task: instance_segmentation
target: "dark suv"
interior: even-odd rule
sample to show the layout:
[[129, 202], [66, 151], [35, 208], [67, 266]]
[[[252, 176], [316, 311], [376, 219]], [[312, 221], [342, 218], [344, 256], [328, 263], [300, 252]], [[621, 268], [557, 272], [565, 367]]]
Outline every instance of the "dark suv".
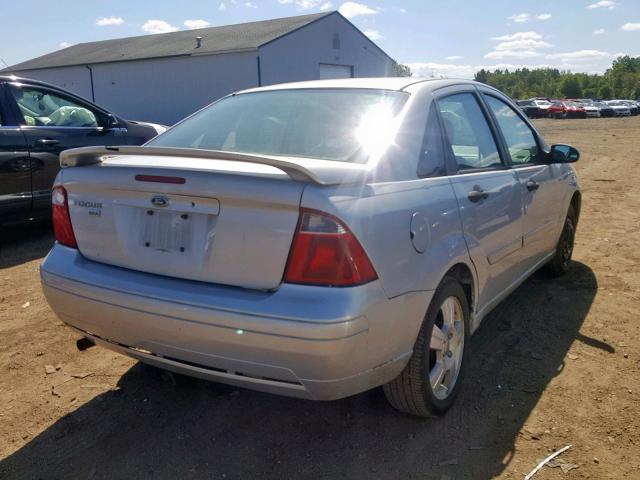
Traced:
[[0, 225], [49, 216], [52, 183], [59, 169], [59, 153], [63, 150], [77, 147], [99, 145], [140, 145], [165, 130], [165, 126], [125, 120], [86, 100], [58, 87], [38, 81], [8, 76], [0, 76]]

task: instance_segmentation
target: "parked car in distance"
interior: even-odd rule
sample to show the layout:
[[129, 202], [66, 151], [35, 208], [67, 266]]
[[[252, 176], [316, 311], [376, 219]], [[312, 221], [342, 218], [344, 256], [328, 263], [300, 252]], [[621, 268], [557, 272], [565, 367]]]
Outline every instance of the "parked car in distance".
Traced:
[[88, 340], [150, 364], [189, 375], [258, 390], [316, 400], [338, 399], [382, 385], [391, 404], [401, 411], [420, 416], [444, 414], [460, 389], [468, 359], [470, 337], [487, 313], [535, 271], [544, 266], [553, 274], [561, 275], [569, 269], [582, 198], [571, 163], [579, 159], [578, 151], [567, 145], [548, 146], [515, 104], [507, 96], [484, 84], [464, 80], [383, 78], [318, 81], [256, 88], [230, 95], [199, 111], [141, 147], [87, 147], [64, 152], [53, 192], [53, 213], [56, 242], [41, 267], [42, 285], [47, 301], [59, 318]]
[[613, 108], [605, 103], [606, 102], [594, 102], [593, 105], [597, 107], [599, 109], [600, 113], [600, 117], [614, 117], [615, 115]]
[[599, 107], [594, 103], [584, 103], [586, 104], [581, 104], [585, 111], [587, 119], [588, 118], [600, 118], [601, 116], [601, 108]]
[[606, 101], [607, 105], [612, 108], [615, 116], [631, 116], [631, 108], [625, 103], [621, 101], [617, 100]]
[[51, 218], [51, 188], [59, 169], [59, 153], [68, 148], [96, 145], [115, 144], [139, 145], [167, 129], [163, 126], [154, 124], [124, 120], [89, 101], [60, 88], [43, 82], [10, 76], [0, 76], [0, 225], [45, 217]]
[[547, 116], [546, 114], [548, 111], [549, 107], [551, 107], [551, 102], [545, 99], [531, 99], [544, 113], [545, 111], [545, 116]]
[[622, 100], [622, 102], [628, 106], [629, 106], [631, 116], [636, 116], [640, 113], [640, 109], [637, 103], [633, 101], [629, 100]]
[[546, 110], [543, 109], [536, 105], [536, 103], [530, 100], [517, 100], [516, 103], [522, 111], [526, 114], [528, 118], [540, 118], [546, 116]]
[[547, 111], [549, 118], [561, 119], [574, 118], [586, 118], [587, 114], [583, 106], [573, 102], [563, 101], [554, 101]]

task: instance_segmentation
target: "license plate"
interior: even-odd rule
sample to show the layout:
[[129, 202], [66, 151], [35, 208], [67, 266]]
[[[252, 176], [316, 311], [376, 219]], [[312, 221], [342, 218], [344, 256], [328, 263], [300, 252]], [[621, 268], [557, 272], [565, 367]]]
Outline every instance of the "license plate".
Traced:
[[165, 252], [185, 252], [190, 243], [192, 219], [190, 214], [172, 211], [164, 211], [149, 209], [146, 213], [144, 220], [141, 238], [142, 247]]

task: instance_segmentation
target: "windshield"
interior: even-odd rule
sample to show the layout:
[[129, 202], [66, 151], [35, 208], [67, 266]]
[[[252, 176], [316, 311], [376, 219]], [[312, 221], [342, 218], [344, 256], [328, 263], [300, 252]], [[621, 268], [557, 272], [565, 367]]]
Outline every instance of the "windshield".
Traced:
[[337, 161], [363, 163], [372, 155], [389, 145], [395, 135], [395, 118], [409, 96], [402, 92], [367, 89], [300, 89], [256, 92], [230, 96], [212, 104], [148, 143], [153, 146], [193, 148], [279, 156], [307, 157]]

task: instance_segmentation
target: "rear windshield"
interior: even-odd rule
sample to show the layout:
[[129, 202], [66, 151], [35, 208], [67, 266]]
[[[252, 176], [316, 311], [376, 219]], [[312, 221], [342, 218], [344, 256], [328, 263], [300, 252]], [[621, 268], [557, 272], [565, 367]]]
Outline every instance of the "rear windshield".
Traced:
[[235, 95], [223, 99], [209, 106], [152, 140], [146, 145], [192, 148], [281, 156], [306, 157], [345, 162], [365, 163], [372, 151], [379, 149], [381, 141], [385, 140], [393, 129], [394, 120], [409, 96], [403, 92], [368, 89], [301, 89], [257, 92]]

